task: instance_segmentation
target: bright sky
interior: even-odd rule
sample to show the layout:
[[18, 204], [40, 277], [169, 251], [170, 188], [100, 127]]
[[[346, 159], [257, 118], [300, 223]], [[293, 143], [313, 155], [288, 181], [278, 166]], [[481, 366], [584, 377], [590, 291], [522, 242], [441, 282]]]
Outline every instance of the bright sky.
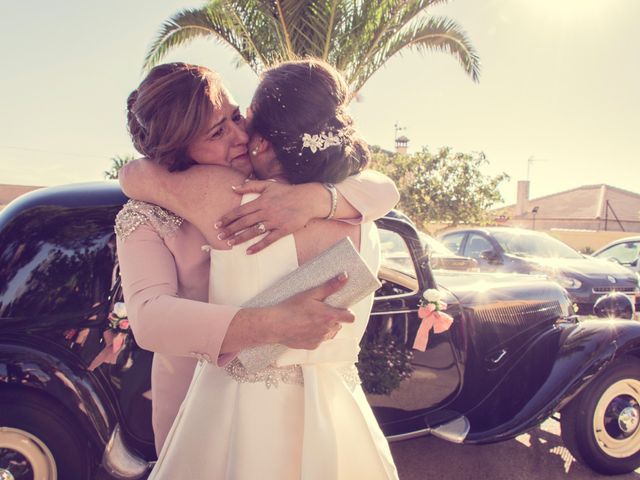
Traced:
[[[526, 179], [528, 159], [532, 158], [530, 173], [532, 198], [589, 184], [604, 183], [640, 193], [640, 56], [637, 51], [640, 0], [452, 0], [432, 12], [453, 18], [465, 29], [482, 57], [481, 83], [474, 85], [450, 55], [439, 53], [420, 55], [409, 52], [388, 62], [361, 91], [362, 101], [350, 106], [360, 132], [367, 141], [392, 150], [395, 122], [405, 127], [412, 152], [427, 146], [431, 151], [447, 145], [460, 152], [484, 151], [491, 163], [485, 173], [507, 172], [512, 179], [501, 188], [507, 203], [515, 201], [516, 180]], [[161, 0], [57, 1], [32, 0], [20, 2], [4, 0], [0, 4], [0, 48], [2, 63], [0, 82], [0, 183], [48, 185], [101, 179], [113, 155], [135, 153], [125, 128], [125, 99], [141, 80], [141, 65], [146, 49], [164, 19], [181, 8], [201, 5], [200, 1]], [[246, 107], [258, 80], [247, 67], [235, 69], [231, 50], [203, 40], [174, 51], [166, 61], [180, 60], [205, 65], [218, 70], [239, 103]]]

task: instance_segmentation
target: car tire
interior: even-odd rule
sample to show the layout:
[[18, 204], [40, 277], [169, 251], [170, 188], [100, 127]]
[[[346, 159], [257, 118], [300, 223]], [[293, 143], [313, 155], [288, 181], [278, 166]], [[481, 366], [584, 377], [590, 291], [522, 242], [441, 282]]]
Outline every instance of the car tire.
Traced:
[[607, 367], [604, 371], [561, 411], [561, 431], [564, 444], [577, 460], [602, 474], [619, 474], [631, 472], [640, 466], [640, 360], [633, 357], [623, 357]]
[[41, 393], [24, 389], [2, 388], [0, 392], [0, 473], [7, 469], [15, 480], [30, 478], [42, 478], [62, 480], [85, 479], [92, 478], [92, 457], [89, 442], [78, 426], [71, 414], [54, 400]]

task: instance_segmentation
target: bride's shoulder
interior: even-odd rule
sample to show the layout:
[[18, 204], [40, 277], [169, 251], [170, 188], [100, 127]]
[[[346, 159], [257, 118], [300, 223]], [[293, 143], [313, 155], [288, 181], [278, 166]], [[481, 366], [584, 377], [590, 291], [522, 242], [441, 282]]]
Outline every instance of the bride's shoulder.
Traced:
[[136, 200], [129, 200], [118, 213], [115, 220], [115, 230], [116, 234], [120, 239], [124, 240], [139, 227], [142, 225], [148, 225], [152, 228], [163, 238], [175, 234], [185, 220], [172, 212], [159, 206], [147, 202]]

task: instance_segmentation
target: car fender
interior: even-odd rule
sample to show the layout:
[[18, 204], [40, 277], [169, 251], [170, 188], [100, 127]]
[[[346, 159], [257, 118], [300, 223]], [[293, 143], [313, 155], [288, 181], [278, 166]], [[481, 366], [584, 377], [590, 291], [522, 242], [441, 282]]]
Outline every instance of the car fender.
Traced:
[[575, 323], [558, 323], [553, 329], [542, 333], [508, 369], [494, 389], [477, 405], [465, 414], [471, 426], [464, 443], [487, 443], [510, 439], [539, 424], [555, 412], [559, 410], [599, 375], [606, 371], [606, 367], [618, 356], [639, 350], [640, 344], [640, 323], [623, 320], [602, 321], [595, 320]]
[[81, 365], [81, 361], [60, 347], [45, 340], [38, 339], [28, 343], [18, 340], [2, 338], [0, 342], [0, 395], [3, 388], [19, 389], [28, 388], [43, 392], [57, 401], [78, 419], [80, 427], [85, 431], [93, 444], [101, 450], [106, 445], [117, 422], [108, 394], [96, 376]]

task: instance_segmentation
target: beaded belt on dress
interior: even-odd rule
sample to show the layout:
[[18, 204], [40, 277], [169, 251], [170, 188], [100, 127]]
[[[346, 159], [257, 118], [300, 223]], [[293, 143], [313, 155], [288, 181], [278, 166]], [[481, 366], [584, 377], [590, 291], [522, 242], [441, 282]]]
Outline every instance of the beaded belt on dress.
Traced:
[[[267, 388], [277, 388], [280, 382], [286, 384], [304, 385], [304, 379], [302, 369], [300, 365], [290, 365], [282, 367], [277, 367], [272, 365], [253, 373], [249, 373], [238, 359], [234, 359], [224, 367], [227, 374], [239, 383], [259, 383], [264, 382]], [[339, 367], [338, 370], [345, 382], [352, 391], [361, 381], [356, 367], [353, 363], [348, 365]]]

